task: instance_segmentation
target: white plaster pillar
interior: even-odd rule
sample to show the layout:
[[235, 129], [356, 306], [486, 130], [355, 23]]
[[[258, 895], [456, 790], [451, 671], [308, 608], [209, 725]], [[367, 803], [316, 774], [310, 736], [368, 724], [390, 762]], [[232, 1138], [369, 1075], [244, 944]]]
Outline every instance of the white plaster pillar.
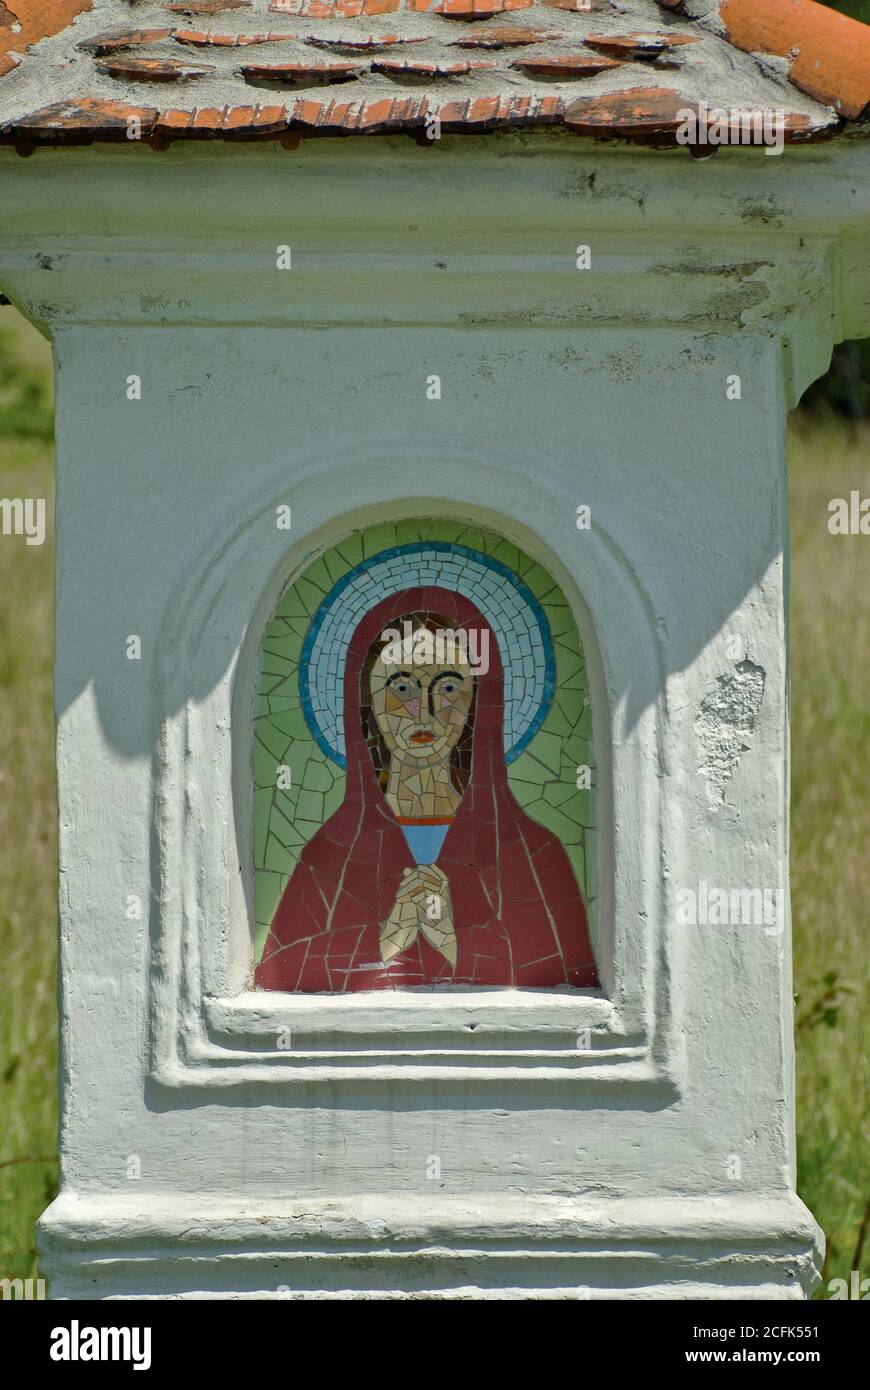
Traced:
[[[817, 1278], [819, 1230], [795, 1194], [788, 836], [785, 412], [861, 314], [841, 292], [867, 211], [844, 194], [860, 152], [797, 152], [781, 163], [727, 150], [711, 172], [684, 157], [553, 144], [537, 153], [521, 138], [506, 146], [447, 140], [435, 155], [385, 141], [355, 149], [318, 142], [295, 163], [266, 149], [40, 153], [24, 173], [0, 150], [0, 186], [19, 196], [0, 262], [0, 280], [55, 339], [58, 419], [58, 751], [61, 832], [62, 1192], [42, 1219], [42, 1258], [54, 1297], [159, 1296], [281, 1297], [384, 1296], [627, 1298], [806, 1297]], [[282, 588], [301, 565], [347, 531], [385, 517], [476, 517], [548, 566], [573, 605], [589, 663], [597, 763], [600, 996], [515, 991], [321, 998], [251, 992], [249, 715], [259, 637]], [[781, 894], [773, 921], [711, 923], [710, 890]], [[776, 179], [777, 226], [739, 221], [740, 200], [769, 193]], [[294, 509], [290, 537], [273, 525], [280, 502]], [[279, 245], [293, 246], [293, 270], [275, 269]], [[592, 246], [592, 269], [576, 269], [576, 245]], [[829, 232], [833, 195], [843, 194], [838, 235]], [[442, 376], [442, 400], [426, 399], [429, 374]], [[591, 507], [591, 529], [576, 528], [579, 504]], [[285, 1025], [295, 1046], [275, 1047]]]

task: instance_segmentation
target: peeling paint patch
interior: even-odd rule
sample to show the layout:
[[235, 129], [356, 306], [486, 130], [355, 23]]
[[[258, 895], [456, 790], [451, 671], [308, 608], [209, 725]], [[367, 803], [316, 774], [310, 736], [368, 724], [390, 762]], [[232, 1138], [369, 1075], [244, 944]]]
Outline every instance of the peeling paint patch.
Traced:
[[697, 772], [705, 779], [708, 804], [711, 810], [717, 810], [723, 802], [726, 788], [745, 752], [749, 751], [752, 737], [762, 703], [766, 678], [764, 669], [746, 658], [737, 664], [733, 675], [721, 676], [704, 697], [694, 723], [695, 734], [701, 754]]

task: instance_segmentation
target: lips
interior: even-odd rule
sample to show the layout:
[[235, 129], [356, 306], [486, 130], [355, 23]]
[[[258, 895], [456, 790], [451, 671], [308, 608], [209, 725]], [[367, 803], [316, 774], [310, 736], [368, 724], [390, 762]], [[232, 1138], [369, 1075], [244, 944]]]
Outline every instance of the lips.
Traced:
[[430, 732], [426, 731], [419, 731], [410, 736], [410, 742], [417, 744], [428, 744], [432, 742], [435, 736]]

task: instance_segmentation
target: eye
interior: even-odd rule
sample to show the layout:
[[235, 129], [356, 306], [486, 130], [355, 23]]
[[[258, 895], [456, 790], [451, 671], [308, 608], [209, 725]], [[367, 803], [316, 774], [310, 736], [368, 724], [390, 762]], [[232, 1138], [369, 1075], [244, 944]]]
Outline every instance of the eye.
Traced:
[[407, 682], [397, 682], [393, 688], [398, 694], [403, 695], [409, 693], [410, 687]]
[[449, 694], [454, 693], [458, 688], [457, 684], [452, 681], [444, 681], [441, 686], [441, 690]]

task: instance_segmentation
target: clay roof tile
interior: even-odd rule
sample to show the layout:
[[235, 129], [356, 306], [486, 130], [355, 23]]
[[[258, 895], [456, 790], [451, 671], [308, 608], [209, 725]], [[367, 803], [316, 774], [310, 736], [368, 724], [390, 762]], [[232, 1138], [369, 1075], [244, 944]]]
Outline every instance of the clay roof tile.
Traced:
[[[813, 0], [713, 0], [698, 19], [698, 6], [674, 0], [521, 0], [136, 0], [26, 0], [0, 0], [0, 142], [22, 145], [118, 138], [137, 111], [147, 138], [290, 138], [290, 134], [418, 132], [426, 120], [448, 133], [558, 124], [589, 136], [662, 142], [672, 138], [680, 111], [746, 109], [780, 115], [787, 139], [828, 137], [849, 122], [859, 122], [870, 107], [870, 28]], [[252, 94], [281, 84], [287, 105], [251, 105]], [[324, 83], [349, 82], [353, 100], [331, 99]], [[870, 132], [868, 122], [852, 126], [856, 134]]]

